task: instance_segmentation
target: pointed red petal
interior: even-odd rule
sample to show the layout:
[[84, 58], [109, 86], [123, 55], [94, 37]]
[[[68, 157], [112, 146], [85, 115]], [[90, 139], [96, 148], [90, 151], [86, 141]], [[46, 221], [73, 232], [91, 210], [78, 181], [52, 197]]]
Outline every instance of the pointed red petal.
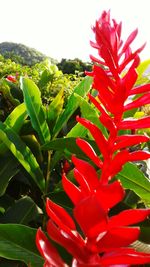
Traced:
[[113, 151], [115, 151], [119, 149], [125, 148], [129, 146], [131, 146], [144, 142], [148, 142], [150, 139], [149, 137], [142, 135], [121, 135], [123, 136], [118, 136], [117, 141], [116, 139], [116, 144], [114, 146]]
[[76, 186], [68, 179], [67, 178], [64, 174], [62, 177], [62, 181], [63, 187], [65, 191], [75, 206], [79, 201], [80, 201], [82, 197], [81, 190]]
[[129, 161], [130, 161], [145, 160], [150, 158], [150, 153], [145, 151], [137, 151], [130, 153], [129, 157]]
[[49, 199], [47, 199], [46, 204], [46, 210], [49, 217], [61, 228], [65, 230], [68, 228], [73, 229], [71, 230], [75, 230], [76, 228], [75, 224], [74, 223], [74, 222], [70, 216], [66, 211], [65, 209], [53, 202]]
[[96, 189], [99, 184], [99, 179], [97, 175], [96, 171], [92, 165], [91, 165], [87, 162], [83, 160], [81, 160], [77, 158], [74, 156], [72, 156], [72, 160], [74, 164], [75, 165], [77, 170], [83, 175], [87, 182], [90, 189], [92, 190]]
[[135, 29], [129, 36], [122, 49], [122, 52], [123, 54], [130, 45], [136, 37], [138, 33], [138, 29]]
[[138, 239], [140, 231], [141, 230], [137, 227], [117, 227], [109, 230], [105, 236], [97, 243], [100, 250], [100, 252], [108, 251], [109, 249], [113, 249], [113, 250], [120, 247], [125, 247], [129, 245], [134, 242], [134, 241]]
[[130, 68], [126, 74], [123, 78], [122, 80], [122, 84], [125, 89], [125, 94], [126, 98], [128, 96], [131, 89], [134, 85], [137, 79], [138, 75], [135, 69], [134, 68]]
[[116, 154], [109, 167], [107, 171], [108, 171], [109, 176], [113, 177], [114, 176], [119, 172], [121, 171], [124, 164], [129, 161], [129, 152], [126, 150], [122, 150], [122, 151], [117, 154]]
[[102, 167], [103, 163], [100, 159], [96, 154], [94, 150], [90, 144], [86, 141], [82, 139], [78, 138], [77, 140], [76, 138], [76, 142], [77, 144], [86, 155], [100, 168]]
[[67, 267], [67, 266], [63, 261], [59, 255], [56, 249], [50, 242], [41, 229], [38, 229], [36, 236], [36, 244], [38, 248], [38, 249], [43, 257], [45, 258], [47, 265], [44, 266], [54, 266]]
[[130, 89], [129, 95], [133, 95], [149, 92], [150, 90], [150, 84], [146, 84], [133, 88], [131, 91]]
[[84, 192], [84, 193], [87, 197], [91, 192], [91, 188], [90, 188], [88, 183], [84, 176], [77, 170], [79, 169], [74, 168], [74, 176], [77, 182], [79, 183], [82, 193]]
[[150, 215], [150, 209], [133, 209], [129, 210], [125, 210], [121, 212], [117, 215], [111, 217], [109, 223], [111, 227], [124, 226], [135, 224], [142, 221], [146, 219], [146, 217]]
[[95, 140], [100, 150], [104, 157], [107, 157], [108, 156], [108, 152], [106, 148], [107, 146], [107, 141], [103, 135], [100, 129], [92, 123], [89, 121], [83, 118], [81, 118], [77, 117], [77, 121], [87, 128], [91, 133]]
[[119, 129], [136, 129], [149, 128], [150, 126], [150, 115], [149, 117], [145, 117], [140, 119], [133, 119], [127, 120], [123, 120], [118, 126]]
[[150, 254], [142, 253], [143, 252], [138, 252], [131, 248], [120, 248], [118, 250], [106, 253], [102, 256], [101, 263], [102, 264], [111, 266], [112, 263], [114, 267], [114, 264], [121, 264], [122, 267], [122, 264], [131, 264], [135, 265], [139, 264], [150, 263]]
[[150, 93], [148, 93], [144, 95], [135, 100], [128, 104], [124, 106], [124, 111], [131, 110], [129, 109], [137, 108], [150, 103]]

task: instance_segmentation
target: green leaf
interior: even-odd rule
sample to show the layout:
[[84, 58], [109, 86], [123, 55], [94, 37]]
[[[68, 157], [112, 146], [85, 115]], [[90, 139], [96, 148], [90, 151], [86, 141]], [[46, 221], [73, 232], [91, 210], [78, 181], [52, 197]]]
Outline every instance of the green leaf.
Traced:
[[51, 137], [50, 138], [50, 133], [46, 120], [44, 111], [42, 105], [41, 94], [39, 89], [33, 81], [27, 78], [21, 78], [21, 88], [23, 91], [25, 104], [26, 104], [27, 111], [30, 117], [32, 125], [35, 130], [38, 134], [40, 140], [42, 144], [43, 144], [49, 141]]
[[[9, 114], [10, 115], [6, 118], [5, 123], [5, 124], [12, 128], [14, 131], [19, 132], [24, 122], [27, 117], [26, 107], [24, 103], [23, 103], [19, 105]], [[0, 143], [0, 154], [4, 154], [7, 148], [6, 147], [3, 143]]]
[[21, 164], [31, 176], [34, 180], [41, 190], [43, 193], [45, 186], [45, 181], [41, 170], [38, 163], [37, 163], [36, 159], [32, 153], [31, 152], [31, 151], [25, 144], [21, 139], [18, 134], [9, 127], [0, 122], [0, 138], [18, 160]]
[[23, 124], [23, 123], [27, 117], [27, 113], [25, 104], [23, 103], [21, 104], [14, 109], [6, 119], [5, 122], [5, 124], [9, 126], [10, 127], [12, 127], [16, 132], [20, 132], [19, 131], [21, 128]]
[[38, 214], [38, 209], [36, 205], [32, 199], [30, 197], [26, 196], [25, 196], [15, 202], [0, 218], [0, 223], [12, 223], [27, 224], [36, 218]]
[[0, 257], [13, 260], [18, 260], [22, 261], [28, 265], [30, 263], [32, 267], [39, 267], [43, 266], [43, 262], [44, 263], [42, 258], [39, 254], [36, 247], [35, 243], [36, 229], [30, 228], [26, 226], [15, 224], [0, 224]]
[[[41, 147], [41, 149], [46, 150], [52, 150], [63, 151], [67, 150], [68, 151], [72, 154], [75, 154], [79, 156], [79, 157], [83, 157], [83, 155], [85, 155], [77, 145], [76, 142], [76, 138], [72, 137], [68, 137], [70, 138], [58, 138], [54, 140], [53, 140], [46, 144]], [[94, 140], [85, 139], [84, 137], [84, 139], [90, 143], [97, 154], [99, 154], [100, 153]]]
[[52, 130], [53, 126], [57, 119], [59, 115], [62, 110], [64, 101], [64, 89], [62, 89], [56, 96], [50, 104], [47, 111], [47, 121], [51, 130]]
[[54, 128], [53, 132], [53, 136], [57, 136], [60, 131], [64, 125], [69, 119], [78, 107], [79, 105], [74, 94], [75, 93], [84, 97], [85, 97], [88, 92], [89, 91], [91, 87], [92, 79], [91, 77], [87, 77], [77, 85], [74, 90], [70, 97], [69, 96], [68, 102], [63, 113], [60, 116]]
[[67, 133], [66, 137], [80, 137], [78, 136], [83, 137], [84, 137], [88, 134], [87, 133], [88, 130], [83, 126], [79, 123], [78, 123], [73, 127], [72, 127], [70, 131]]
[[0, 165], [0, 196], [2, 196], [5, 192], [7, 188], [9, 182], [14, 175], [16, 175], [19, 171], [18, 167], [19, 163], [13, 156], [14, 155], [10, 154], [8, 152], [4, 154], [6, 155], [2, 157], [1, 156]]
[[89, 103], [88, 103], [87, 99], [85, 99], [82, 97], [76, 94], [75, 95], [76, 100], [79, 104], [81, 112], [81, 116], [87, 119], [93, 123], [98, 127], [101, 129], [102, 133], [106, 136], [108, 136], [108, 134], [105, 127], [100, 123], [99, 116], [95, 108], [96, 107], [94, 107]]
[[45, 69], [42, 73], [40, 79], [38, 83], [39, 88], [41, 88], [42, 89], [45, 85], [46, 87], [47, 83], [51, 82], [53, 78], [53, 73], [52, 73], [47, 69]]
[[142, 200], [143, 201], [150, 205], [150, 182], [144, 175], [136, 165], [132, 163], [127, 163], [124, 167], [122, 171], [117, 175], [117, 179], [119, 179], [124, 187], [127, 189], [133, 190]]

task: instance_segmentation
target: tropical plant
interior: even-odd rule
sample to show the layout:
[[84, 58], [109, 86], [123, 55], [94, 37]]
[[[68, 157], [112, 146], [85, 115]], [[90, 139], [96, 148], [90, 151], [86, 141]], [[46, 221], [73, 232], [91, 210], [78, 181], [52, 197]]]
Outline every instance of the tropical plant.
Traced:
[[[111, 22], [109, 12], [104, 12], [93, 29], [95, 33], [96, 41], [94, 45], [98, 50], [101, 59], [92, 58], [94, 65], [92, 73], [88, 73], [87, 77], [75, 80], [64, 103], [66, 86], [65, 77], [61, 84], [61, 73], [56, 66], [46, 61], [36, 65], [37, 76], [22, 73], [22, 68], [18, 76], [14, 73], [7, 73], [1, 80], [3, 86], [8, 85], [7, 94], [9, 98], [7, 114], [0, 123], [0, 265], [7, 267], [22, 267], [26, 266], [35, 267], [86, 266], [116, 265], [125, 266], [149, 263], [150, 258], [149, 248], [150, 240], [149, 234], [150, 222], [148, 216], [150, 212], [150, 184], [145, 164], [149, 158], [148, 146], [149, 138], [145, 130], [149, 126], [150, 120], [149, 116], [139, 118], [138, 113], [142, 106], [149, 102], [149, 90], [148, 77], [143, 78], [147, 80], [142, 86], [141, 81], [146, 68], [146, 63], [139, 64], [139, 53], [142, 48], [134, 52], [130, 49], [130, 45], [138, 32], [134, 31], [124, 45], [121, 40], [121, 27], [115, 21]], [[57, 95], [50, 99], [48, 88], [59, 88]], [[19, 99], [17, 92], [13, 88], [18, 89], [21, 94]], [[12, 110], [9, 106], [14, 100]]]
[[[75, 167], [74, 172], [75, 183], [69, 180], [64, 173], [62, 177], [62, 184], [65, 191], [71, 200], [73, 205], [71, 216], [67, 213], [65, 209], [48, 198], [46, 204], [46, 210], [49, 217], [47, 228], [48, 238], [39, 228], [36, 238], [37, 247], [45, 260], [44, 267], [60, 266], [63, 267], [67, 266], [80, 267], [117, 266], [127, 266], [141, 264], [150, 263], [150, 251], [147, 253], [136, 251], [133, 244], [139, 237], [140, 230], [137, 224], [146, 219], [150, 214], [149, 203], [150, 183], [146, 177], [141, 178], [141, 181], [147, 184], [148, 190], [143, 197], [138, 189], [134, 184], [130, 174], [125, 178], [126, 169], [136, 167], [129, 162], [133, 162], [150, 158], [150, 153], [142, 149], [134, 150], [131, 149], [135, 146], [149, 141], [149, 137], [145, 135], [140, 135], [136, 133], [137, 129], [148, 128], [150, 124], [150, 116], [138, 119], [130, 118], [134, 108], [135, 110], [143, 105], [150, 103], [150, 84], [146, 84], [134, 87], [137, 77], [136, 69], [139, 64], [139, 54], [144, 47], [144, 45], [133, 53], [130, 46], [137, 34], [137, 30], [133, 31], [124, 44], [121, 39], [121, 23], [119, 24], [114, 20], [110, 20], [110, 12], [104, 11], [99, 19], [93, 28], [95, 36], [95, 43], [91, 41], [91, 45], [98, 50], [99, 58], [91, 57], [94, 63], [93, 71], [87, 74], [93, 77], [93, 87], [97, 92], [96, 97], [89, 93], [89, 99], [98, 110], [99, 116], [99, 120], [105, 128], [106, 132], [99, 128], [97, 124], [85, 118], [77, 117], [77, 121], [88, 130], [95, 141], [99, 151], [97, 154], [90, 143], [81, 138], [77, 138], [76, 143], [89, 159], [88, 162], [73, 155], [72, 160]], [[143, 208], [129, 209], [125, 209], [115, 212], [113, 208], [125, 198], [125, 193], [123, 186], [132, 190], [143, 199]], [[67, 250], [72, 257], [70, 261], [60, 256], [50, 239], [57, 243]], [[128, 100], [133, 96], [137, 96], [132, 100]], [[106, 68], [101, 68], [102, 64]], [[134, 180], [138, 179], [137, 175]]]

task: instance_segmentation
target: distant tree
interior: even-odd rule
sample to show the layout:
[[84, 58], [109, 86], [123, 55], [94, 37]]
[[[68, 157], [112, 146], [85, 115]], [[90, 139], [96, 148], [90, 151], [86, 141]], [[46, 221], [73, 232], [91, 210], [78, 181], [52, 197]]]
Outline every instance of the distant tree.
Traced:
[[92, 63], [86, 62], [81, 62], [83, 61], [77, 58], [73, 59], [74, 60], [70, 59], [62, 59], [60, 63], [57, 64], [58, 68], [65, 74], [76, 74], [77, 72], [84, 76], [85, 71], [91, 71], [92, 67]]

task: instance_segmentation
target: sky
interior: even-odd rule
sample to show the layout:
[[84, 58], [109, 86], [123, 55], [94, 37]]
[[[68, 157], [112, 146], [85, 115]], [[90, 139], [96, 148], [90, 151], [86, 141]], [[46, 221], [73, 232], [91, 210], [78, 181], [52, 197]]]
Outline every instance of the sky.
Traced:
[[63, 58], [71, 59], [78, 58], [84, 61], [89, 61], [89, 54], [94, 54], [93, 50], [90, 46], [90, 40], [93, 40], [93, 33], [91, 27], [100, 16], [103, 10], [111, 10], [111, 17], [115, 19], [118, 22], [123, 21], [123, 40], [136, 28], [140, 31], [134, 46], [137, 48], [147, 41], [147, 45], [141, 55], [142, 60], [150, 58], [150, 15], [149, 6], [150, 0], [144, 0], [140, 1], [136, 0], [69, 0], [0, 0], [0, 43], [6, 41], [20, 43], [36, 49], [41, 52], [59, 61]]

